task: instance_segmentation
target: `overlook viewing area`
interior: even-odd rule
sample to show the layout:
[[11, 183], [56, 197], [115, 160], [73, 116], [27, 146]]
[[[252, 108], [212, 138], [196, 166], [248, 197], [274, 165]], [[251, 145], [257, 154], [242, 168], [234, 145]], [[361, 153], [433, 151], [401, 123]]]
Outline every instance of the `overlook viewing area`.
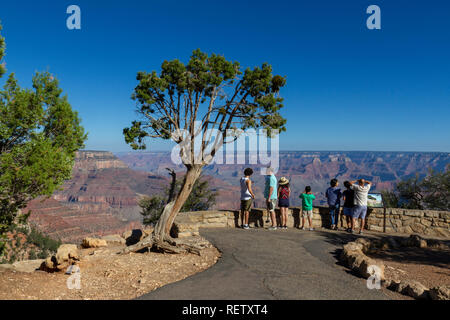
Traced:
[[[327, 207], [314, 207], [313, 225], [316, 231], [299, 231], [299, 208], [291, 208], [288, 219], [288, 229], [271, 231], [264, 228], [266, 216], [264, 209], [252, 209], [250, 216], [251, 230], [239, 229], [239, 211], [203, 211], [178, 214], [171, 235], [180, 237], [203, 236], [214, 244], [221, 251], [222, 256], [218, 263], [205, 271], [176, 283], [170, 284], [140, 297], [139, 299], [333, 299], [410, 299], [409, 294], [382, 287], [378, 290], [368, 290], [365, 278], [350, 270], [342, 262], [342, 246], [350, 242], [379, 241], [383, 244], [382, 250], [374, 250], [374, 256], [379, 259], [386, 259], [386, 275], [393, 277], [399, 272], [406, 272], [396, 267], [408, 266], [408, 271], [431, 287], [433, 283], [448, 282], [450, 278], [448, 271], [449, 251], [449, 232], [450, 212], [440, 211], [396, 209], [387, 209], [385, 215], [383, 208], [370, 209], [366, 226], [368, 230], [363, 236], [340, 231], [332, 231], [327, 229], [330, 224]], [[390, 252], [386, 243], [406, 243], [410, 233], [420, 234], [428, 237], [428, 244], [438, 241], [446, 246], [445, 250], [418, 248], [398, 248], [404, 245], [395, 245]], [[420, 278], [424, 266], [437, 273], [442, 273], [438, 279]], [[420, 266], [420, 271], [415, 270], [415, 266]]]
[[[427, 236], [449, 238], [450, 236], [450, 212], [446, 211], [424, 210], [416, 210], [397, 208], [381, 208], [369, 208], [367, 216], [365, 229], [372, 231], [379, 232], [413, 234], [413, 233], [422, 234]], [[207, 228], [226, 227], [237, 227], [241, 225], [239, 211], [235, 210], [210, 210], [185, 213], [180, 213], [177, 217], [173, 231], [179, 237], [195, 235], [199, 228], [203, 227]], [[314, 228], [328, 228], [331, 224], [328, 206], [314, 206], [312, 222]], [[249, 225], [255, 227], [265, 227], [266, 213], [266, 209], [256, 208], [252, 208], [249, 217]], [[287, 226], [292, 228], [293, 227], [297, 228], [301, 226], [300, 207], [289, 207]], [[279, 219], [279, 210], [277, 209], [277, 219]]]

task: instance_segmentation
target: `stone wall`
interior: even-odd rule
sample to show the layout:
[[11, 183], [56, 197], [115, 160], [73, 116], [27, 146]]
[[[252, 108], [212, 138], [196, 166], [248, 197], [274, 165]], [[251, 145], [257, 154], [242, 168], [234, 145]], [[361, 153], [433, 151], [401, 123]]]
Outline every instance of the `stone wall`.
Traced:
[[[386, 216], [383, 208], [374, 208], [368, 210], [366, 221], [366, 227], [368, 230], [381, 232], [385, 231], [389, 233], [421, 234], [429, 236], [450, 238], [450, 212], [446, 211], [417, 210], [397, 209], [390, 208], [386, 209]], [[240, 217], [238, 211], [197, 211], [199, 212], [180, 213], [177, 217], [172, 232], [173, 236], [183, 237], [193, 235], [197, 235], [200, 227], [216, 228], [229, 227], [237, 227], [241, 225]], [[318, 228], [326, 228], [330, 226], [331, 222], [328, 207], [318, 206], [313, 208], [313, 227]], [[250, 214], [249, 221], [250, 226], [255, 227], [262, 227], [270, 225], [265, 222], [267, 218], [266, 210], [262, 209], [252, 209]], [[288, 220], [288, 227], [297, 227], [301, 226], [301, 209], [297, 207], [293, 207], [289, 209]], [[277, 209], [277, 219], [279, 219], [279, 212]]]
[[386, 232], [404, 233], [409, 234], [415, 233], [424, 235], [450, 238], [450, 212], [446, 211], [418, 210], [412, 210], [393, 208], [386, 208], [386, 217], [384, 220], [384, 209], [380, 208], [371, 209], [367, 218], [367, 228], [370, 230], [383, 232], [384, 225]]

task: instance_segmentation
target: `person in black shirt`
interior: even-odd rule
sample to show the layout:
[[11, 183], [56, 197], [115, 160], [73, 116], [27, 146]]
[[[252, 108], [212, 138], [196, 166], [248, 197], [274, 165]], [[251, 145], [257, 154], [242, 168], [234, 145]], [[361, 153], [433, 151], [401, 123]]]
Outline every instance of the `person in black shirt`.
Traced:
[[347, 224], [347, 232], [352, 232], [354, 228], [352, 216], [353, 215], [354, 199], [354, 190], [351, 189], [351, 185], [349, 181], [345, 181], [343, 185], [347, 188], [346, 189], [343, 193], [343, 198], [344, 202], [343, 209], [343, 214], [345, 215]]

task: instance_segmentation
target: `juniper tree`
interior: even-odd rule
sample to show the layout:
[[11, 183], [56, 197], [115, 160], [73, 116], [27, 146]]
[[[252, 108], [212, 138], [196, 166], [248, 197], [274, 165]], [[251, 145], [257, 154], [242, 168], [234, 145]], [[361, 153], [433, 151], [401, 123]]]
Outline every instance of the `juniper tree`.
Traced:
[[[76, 150], [80, 149], [86, 139], [86, 135], [78, 117], [77, 112], [72, 109], [67, 97], [59, 87], [57, 79], [47, 72], [35, 74], [32, 80], [32, 89], [25, 89], [20, 87], [13, 73], [9, 75], [4, 86], [0, 91], [0, 235], [2, 235], [13, 225], [19, 210], [25, 207], [30, 200], [42, 195], [50, 196], [65, 180], [70, 178]], [[2, 62], [4, 51], [4, 39], [0, 36], [0, 62]], [[5, 73], [4, 62], [0, 67], [0, 76]]]
[[398, 207], [410, 209], [425, 209], [442, 210], [446, 211], [450, 210], [450, 165], [448, 165], [444, 171], [440, 172], [430, 169], [428, 175], [422, 179], [417, 175], [408, 179], [398, 182], [393, 191], [384, 191], [383, 194], [387, 207]]
[[[265, 62], [260, 67], [248, 68], [242, 71], [239, 63], [226, 60], [222, 55], [208, 54], [196, 49], [186, 64], [177, 59], [163, 62], [160, 72], [137, 72], [138, 83], [131, 98], [136, 101], [139, 118], [123, 131], [126, 142], [134, 149], [146, 149], [146, 138], [159, 138], [172, 141], [179, 146], [179, 155], [186, 168], [186, 172], [181, 188], [172, 201], [166, 204], [152, 235], [126, 251], [134, 251], [147, 246], [154, 246], [175, 252], [182, 251], [167, 244], [176, 244], [169, 234], [173, 222], [189, 195], [204, 166], [210, 163], [223, 144], [231, 141], [236, 138], [227, 136], [230, 129], [241, 129], [256, 128], [266, 129], [267, 135], [273, 135], [273, 130], [284, 131], [286, 120], [278, 113], [283, 106], [279, 92], [286, 82], [284, 77], [272, 74], [272, 67]], [[198, 136], [200, 141], [195, 143]]]

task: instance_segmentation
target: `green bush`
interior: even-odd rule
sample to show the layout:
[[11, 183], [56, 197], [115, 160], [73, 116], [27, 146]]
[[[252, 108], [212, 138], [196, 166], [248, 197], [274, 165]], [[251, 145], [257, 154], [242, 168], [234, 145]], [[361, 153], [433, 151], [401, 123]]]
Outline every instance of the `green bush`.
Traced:
[[[61, 244], [61, 240], [56, 240], [49, 237], [34, 227], [30, 227], [32, 228], [27, 236], [27, 242], [34, 245], [40, 249], [42, 254], [43, 253], [52, 253], [56, 252], [58, 248]], [[41, 254], [38, 255], [41, 256]]]

